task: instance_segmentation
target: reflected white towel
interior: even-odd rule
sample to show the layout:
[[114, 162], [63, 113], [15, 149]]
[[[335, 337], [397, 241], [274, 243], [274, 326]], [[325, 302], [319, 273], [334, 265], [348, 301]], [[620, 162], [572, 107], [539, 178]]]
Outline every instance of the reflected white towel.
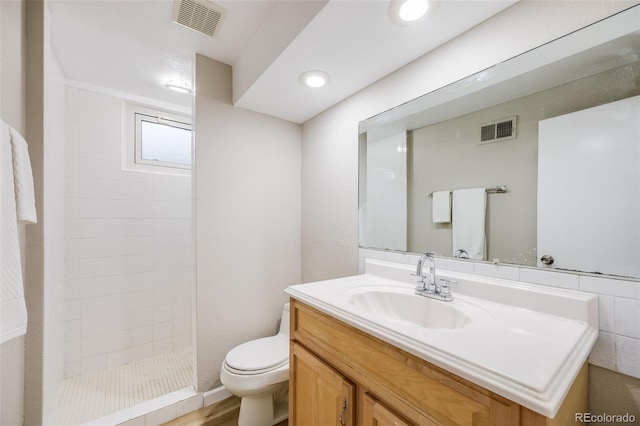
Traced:
[[[17, 201], [19, 197], [22, 208], [21, 220], [28, 222], [35, 222], [35, 207], [30, 204], [34, 201], [33, 182], [26, 144], [21, 136], [15, 139], [17, 150], [15, 159], [18, 170], [18, 176], [14, 172], [14, 150], [12, 146], [12, 134], [20, 135], [0, 120], [0, 274], [0, 344], [26, 333], [27, 319], [27, 314], [25, 302], [18, 231]], [[20, 195], [16, 191], [16, 185], [19, 181]], [[28, 178], [25, 173], [29, 174]]]
[[432, 219], [434, 223], [450, 223], [451, 219], [451, 210], [450, 191], [437, 191], [432, 193]]
[[454, 257], [459, 250], [464, 250], [470, 259], [485, 260], [486, 243], [485, 230], [486, 208], [486, 192], [485, 188], [473, 188], [453, 191], [453, 210], [452, 231], [453, 253]]

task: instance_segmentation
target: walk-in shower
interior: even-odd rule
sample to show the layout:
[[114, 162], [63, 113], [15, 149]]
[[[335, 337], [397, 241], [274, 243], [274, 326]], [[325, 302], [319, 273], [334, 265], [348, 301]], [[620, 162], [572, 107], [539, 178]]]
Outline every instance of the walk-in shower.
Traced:
[[192, 319], [193, 276], [194, 259], [191, 212], [192, 202], [191, 177], [188, 170], [148, 166], [143, 170], [127, 170], [122, 151], [129, 149], [131, 133], [128, 104], [121, 97], [67, 86], [65, 120], [66, 159], [65, 224], [65, 380], [52, 418], [54, 423], [67, 426], [82, 424], [192, 385], [193, 380]]

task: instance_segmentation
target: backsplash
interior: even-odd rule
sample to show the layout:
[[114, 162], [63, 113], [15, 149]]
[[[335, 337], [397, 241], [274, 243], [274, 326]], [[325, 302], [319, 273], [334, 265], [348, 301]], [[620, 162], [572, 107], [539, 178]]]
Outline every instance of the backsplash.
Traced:
[[[531, 268], [442, 258], [437, 258], [436, 267], [440, 269], [508, 279], [530, 283], [575, 290], [597, 294], [599, 301], [599, 336], [589, 358], [590, 364], [640, 379], [640, 282], [614, 278]], [[415, 265], [420, 255], [365, 249], [359, 249], [359, 273], [364, 272], [364, 259], [370, 258]]]

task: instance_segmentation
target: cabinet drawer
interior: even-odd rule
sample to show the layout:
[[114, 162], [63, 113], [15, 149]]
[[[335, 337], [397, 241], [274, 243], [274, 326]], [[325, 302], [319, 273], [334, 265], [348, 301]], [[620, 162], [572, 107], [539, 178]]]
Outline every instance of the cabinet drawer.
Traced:
[[423, 418], [411, 417], [411, 413], [420, 412], [435, 425], [504, 426], [519, 424], [520, 411], [518, 405], [397, 348], [293, 299], [291, 306], [291, 338], [305, 346], [335, 368], [365, 387], [382, 400], [391, 408], [416, 424], [424, 424]]
[[[398, 415], [389, 409], [383, 404], [367, 393], [364, 398], [364, 406], [363, 413], [364, 411], [362, 426], [414, 426], [413, 424], [406, 421]], [[433, 426], [432, 422], [429, 426]]]

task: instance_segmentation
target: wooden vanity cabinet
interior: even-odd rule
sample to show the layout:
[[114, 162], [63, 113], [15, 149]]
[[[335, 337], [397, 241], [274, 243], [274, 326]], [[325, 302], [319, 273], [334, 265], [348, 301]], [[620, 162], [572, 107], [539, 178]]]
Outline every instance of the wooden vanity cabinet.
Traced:
[[587, 412], [586, 365], [582, 370], [565, 402], [570, 401], [553, 420], [549, 419], [404, 351], [319, 311], [292, 298], [290, 329], [291, 340], [289, 418], [290, 426], [474, 426], [558, 426], [573, 425], [573, 412]]
[[319, 426], [336, 425], [355, 426], [354, 417], [355, 386], [345, 377], [324, 363], [312, 354], [296, 344], [292, 342], [290, 356], [290, 371], [294, 371], [293, 375], [295, 384], [290, 390], [290, 419], [295, 419], [294, 424], [309, 426]]

